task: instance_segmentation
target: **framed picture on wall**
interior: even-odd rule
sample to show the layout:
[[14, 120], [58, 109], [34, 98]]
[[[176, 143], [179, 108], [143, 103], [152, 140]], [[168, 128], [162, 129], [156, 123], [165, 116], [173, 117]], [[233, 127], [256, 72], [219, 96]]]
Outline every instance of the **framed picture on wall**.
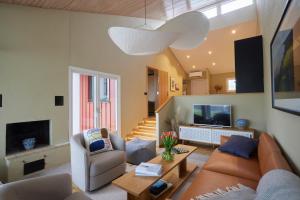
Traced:
[[300, 1], [296, 0], [289, 0], [283, 15], [281, 19], [271, 42], [271, 69], [272, 91], [272, 107], [283, 111], [298, 115], [300, 115], [300, 11]]
[[170, 77], [170, 91], [175, 91], [176, 89], [176, 79], [174, 77]]

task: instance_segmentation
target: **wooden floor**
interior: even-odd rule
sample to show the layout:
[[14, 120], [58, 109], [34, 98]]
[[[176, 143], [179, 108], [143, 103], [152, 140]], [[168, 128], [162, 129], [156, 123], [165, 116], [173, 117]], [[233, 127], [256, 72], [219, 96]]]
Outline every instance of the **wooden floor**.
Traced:
[[195, 143], [185, 141], [184, 144], [189, 145], [195, 146], [198, 147], [196, 151], [193, 153], [197, 153], [210, 156], [212, 153], [217, 147], [218, 146], [209, 145], [211, 144]]

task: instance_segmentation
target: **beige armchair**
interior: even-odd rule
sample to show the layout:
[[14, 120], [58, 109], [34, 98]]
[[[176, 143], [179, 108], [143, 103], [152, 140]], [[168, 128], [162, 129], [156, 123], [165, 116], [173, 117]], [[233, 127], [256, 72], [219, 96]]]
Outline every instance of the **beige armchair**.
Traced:
[[104, 185], [109, 183], [113, 180], [125, 173], [126, 164], [125, 141], [120, 137], [114, 134], [110, 134], [110, 138], [113, 146], [113, 151], [104, 152], [92, 155], [86, 150], [84, 140], [83, 134], [76, 134], [71, 139], [71, 159], [72, 179], [75, 184], [83, 191], [92, 191]]
[[72, 193], [72, 183], [71, 178], [69, 174], [60, 174], [58, 175], [46, 176], [42, 177], [34, 178], [23, 180], [1, 185], [0, 188], [0, 199], [3, 200], [61, 200], [92, 200], [83, 193], [82, 192]]

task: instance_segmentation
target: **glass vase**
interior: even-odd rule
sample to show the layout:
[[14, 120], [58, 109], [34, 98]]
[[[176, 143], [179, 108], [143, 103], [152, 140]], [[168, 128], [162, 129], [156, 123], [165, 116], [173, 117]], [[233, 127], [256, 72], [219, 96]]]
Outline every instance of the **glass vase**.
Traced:
[[162, 158], [167, 161], [173, 161], [174, 157], [173, 153], [172, 155], [172, 150], [171, 149], [173, 148], [165, 148], [165, 150], [162, 154]]

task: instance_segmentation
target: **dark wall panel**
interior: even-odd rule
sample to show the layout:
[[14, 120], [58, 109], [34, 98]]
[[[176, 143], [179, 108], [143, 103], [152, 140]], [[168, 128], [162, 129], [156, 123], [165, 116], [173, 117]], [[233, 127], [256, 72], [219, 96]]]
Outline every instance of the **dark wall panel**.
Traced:
[[236, 84], [236, 93], [264, 92], [263, 68], [263, 59], [262, 40], [262, 36], [257, 36], [255, 37], [249, 38], [241, 40], [235, 41], [235, 62]]

